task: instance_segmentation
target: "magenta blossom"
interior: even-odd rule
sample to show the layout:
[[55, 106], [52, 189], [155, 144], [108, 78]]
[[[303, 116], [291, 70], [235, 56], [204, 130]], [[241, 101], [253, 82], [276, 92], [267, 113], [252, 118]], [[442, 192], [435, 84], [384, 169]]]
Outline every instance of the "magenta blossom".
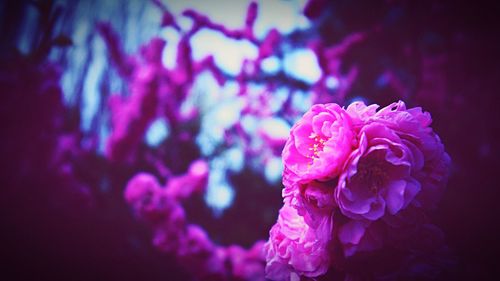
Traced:
[[257, 241], [250, 249], [246, 250], [240, 246], [234, 245], [229, 246], [226, 250], [227, 255], [232, 265], [232, 275], [238, 280], [264, 280], [264, 267], [265, 263], [264, 250], [263, 250], [265, 243], [264, 241]]
[[362, 102], [361, 101], [357, 101], [352, 103], [347, 107], [346, 111], [349, 115], [351, 117], [352, 123], [355, 128], [359, 128], [360, 127], [372, 117], [375, 115], [376, 111], [379, 107], [377, 104], [374, 104], [367, 106]]
[[279, 217], [277, 222], [270, 231], [270, 239], [265, 246], [267, 264], [266, 267], [266, 278], [273, 280], [289, 280], [294, 277], [297, 281], [299, 276], [316, 277], [326, 273], [330, 265], [329, 243], [331, 238], [332, 226], [332, 220], [330, 216], [324, 217], [323, 222], [315, 229], [311, 228], [290, 204], [290, 198], [285, 198], [284, 205], [279, 213]]
[[333, 210], [336, 205], [334, 197], [334, 189], [337, 181], [319, 182], [321, 181], [312, 181], [304, 184], [298, 184], [293, 193], [291, 201], [291, 205], [296, 208], [299, 215], [303, 217], [306, 223], [311, 227], [316, 229], [324, 220], [324, 218], [332, 215]]
[[139, 173], [128, 181], [124, 194], [125, 199], [132, 207], [136, 215], [149, 222], [155, 224], [163, 220], [165, 216], [165, 214], [170, 212], [170, 210], [174, 208], [176, 203], [167, 197], [157, 180], [153, 175], [146, 173]]
[[[360, 252], [375, 252], [389, 245], [402, 250], [408, 249], [417, 250], [420, 246], [412, 247], [415, 236], [424, 222], [418, 214], [424, 214], [425, 210], [435, 206], [443, 190], [447, 178], [450, 161], [438, 136], [432, 131], [430, 114], [418, 108], [407, 109], [404, 103], [400, 101], [378, 110], [378, 105], [367, 106], [361, 102], [355, 102], [344, 110], [335, 104], [315, 105], [292, 127], [290, 136], [283, 151], [284, 170], [283, 175], [283, 191], [284, 205], [280, 211], [277, 222], [270, 231], [270, 238], [266, 246], [266, 277], [273, 280], [300, 280], [300, 276], [315, 277], [326, 273], [331, 261], [337, 261], [335, 255], [337, 248], [347, 264], [362, 256], [350, 258]], [[334, 232], [332, 224], [334, 217], [336, 223]]]
[[[420, 204], [419, 200], [414, 200], [421, 190], [432, 193], [437, 191], [446, 177], [447, 165], [449, 157], [445, 152], [440, 141], [429, 126], [431, 122], [430, 115], [419, 108], [406, 109], [404, 102], [397, 102], [376, 112], [374, 106], [367, 107], [359, 103], [350, 106], [347, 110], [353, 118], [359, 141], [359, 147], [351, 153], [344, 170], [340, 176], [336, 192], [337, 202], [343, 214], [354, 219], [360, 219], [377, 220], [387, 213], [394, 215], [411, 203]], [[426, 180], [427, 175], [434, 175], [434, 180]], [[442, 167], [441, 172], [437, 171], [432, 167]]]
[[170, 208], [165, 210], [163, 214], [163, 219], [160, 223], [153, 225], [155, 226], [153, 240], [153, 245], [158, 248], [165, 252], [174, 252], [179, 250], [184, 237], [183, 233], [185, 226], [186, 222], [186, 218], [184, 210], [178, 203], [174, 201]]
[[317, 104], [312, 107], [291, 129], [290, 137], [285, 145], [282, 155], [284, 164], [287, 169], [299, 177], [302, 182], [306, 182], [313, 179], [325, 180], [334, 178], [339, 175], [343, 166], [345, 161], [353, 149], [354, 134], [352, 130], [351, 120], [346, 111], [336, 104]]
[[171, 197], [177, 200], [188, 198], [193, 193], [200, 193], [204, 191], [208, 180], [209, 172], [208, 162], [200, 159], [191, 163], [187, 173], [183, 174], [184, 175], [170, 177], [166, 187], [166, 193]]

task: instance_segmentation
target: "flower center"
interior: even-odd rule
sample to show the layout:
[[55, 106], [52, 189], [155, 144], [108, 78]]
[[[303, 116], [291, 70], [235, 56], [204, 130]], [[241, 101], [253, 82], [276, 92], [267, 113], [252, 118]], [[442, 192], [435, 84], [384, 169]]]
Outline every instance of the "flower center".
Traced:
[[377, 193], [379, 189], [383, 186], [386, 181], [388, 177], [386, 172], [380, 164], [375, 162], [367, 161], [360, 161], [359, 165], [359, 169], [357, 175], [359, 180], [365, 184], [372, 193]]
[[313, 140], [309, 149], [311, 151], [311, 155], [308, 157], [312, 158], [310, 159], [319, 158], [318, 153], [319, 155], [319, 152], [323, 151], [324, 145], [324, 144], [327, 140], [328, 139], [315, 133], [311, 133], [309, 136], [309, 138]]

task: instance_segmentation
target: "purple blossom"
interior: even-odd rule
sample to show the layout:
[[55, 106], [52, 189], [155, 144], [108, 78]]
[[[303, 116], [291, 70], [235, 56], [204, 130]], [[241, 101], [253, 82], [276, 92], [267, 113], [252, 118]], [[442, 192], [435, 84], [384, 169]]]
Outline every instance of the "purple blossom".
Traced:
[[[406, 109], [404, 102], [398, 102], [381, 109], [377, 112], [362, 105], [354, 105], [346, 111], [361, 110], [355, 115], [355, 123], [360, 122], [356, 128], [359, 140], [359, 147], [351, 153], [347, 162], [345, 171], [340, 175], [336, 193], [336, 198], [342, 213], [354, 219], [376, 220], [388, 213], [394, 215], [411, 203], [418, 204], [426, 204], [433, 200], [431, 193], [437, 195], [444, 185], [447, 171], [446, 165], [449, 161], [449, 156], [445, 153], [439, 138], [434, 134], [429, 126], [431, 121], [430, 115], [419, 108]], [[423, 171], [428, 169], [435, 177], [434, 181], [427, 178], [431, 175]], [[420, 191], [424, 194], [418, 200], [414, 202], [415, 198]]]

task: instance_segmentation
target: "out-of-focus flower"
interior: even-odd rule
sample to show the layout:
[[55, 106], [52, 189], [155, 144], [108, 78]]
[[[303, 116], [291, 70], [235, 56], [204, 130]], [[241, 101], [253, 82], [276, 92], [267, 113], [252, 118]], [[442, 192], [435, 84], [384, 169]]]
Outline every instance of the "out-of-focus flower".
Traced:
[[290, 137], [287, 142], [282, 154], [285, 167], [300, 178], [300, 181], [305, 182], [314, 179], [323, 180], [332, 179], [339, 175], [346, 159], [352, 151], [354, 138], [351, 121], [346, 111], [336, 104], [319, 104], [313, 106], [291, 129]]
[[183, 234], [184, 233], [186, 221], [184, 209], [177, 202], [173, 202], [171, 208], [163, 210], [163, 219], [153, 226], [155, 226], [153, 238], [152, 242], [154, 246], [161, 250], [165, 252], [174, 253], [179, 250], [185, 237]]
[[295, 277], [297, 281], [299, 276], [316, 277], [326, 273], [330, 265], [329, 243], [331, 238], [332, 226], [332, 217], [325, 217], [322, 223], [315, 229], [310, 227], [305, 223], [304, 218], [300, 216], [295, 208], [290, 205], [290, 198], [285, 198], [285, 203], [279, 213], [278, 221], [272, 228], [270, 232], [270, 238], [265, 247], [267, 263], [266, 270], [266, 278], [273, 280], [289, 280]]
[[196, 193], [203, 192], [205, 189], [207, 184], [209, 172], [208, 169], [208, 164], [203, 160], [197, 160], [192, 162], [187, 173], [183, 175], [170, 178], [166, 189], [166, 193], [173, 198], [177, 199], [176, 200], [188, 198], [192, 193]]
[[214, 250], [214, 246], [204, 229], [196, 225], [191, 224], [187, 226], [186, 230], [186, 234], [183, 238], [183, 242], [180, 249], [182, 250], [178, 251], [178, 255], [182, 257], [189, 256], [205, 256], [210, 254]]
[[265, 241], [258, 241], [248, 250], [246, 250], [241, 247], [236, 245], [232, 245], [228, 247], [226, 251], [228, 257], [231, 262], [232, 266], [232, 274], [236, 279], [241, 280], [264, 280], [264, 267], [265, 263], [264, 250], [263, 252]]
[[205, 230], [200, 225], [188, 224], [185, 212], [180, 202], [197, 192], [204, 192], [208, 175], [208, 164], [203, 160], [197, 160], [192, 162], [186, 174], [178, 176], [171, 177], [166, 187], [161, 187], [153, 175], [145, 173], [138, 173], [128, 183], [124, 193], [125, 200], [129, 203], [138, 217], [153, 226], [153, 236], [152, 243], [157, 249], [175, 256], [191, 273], [196, 280], [240, 280], [259, 281], [264, 280], [264, 272], [265, 260], [263, 248], [265, 241], [258, 241], [248, 250], [236, 245], [231, 245], [227, 247], [218, 246], [212, 242]]
[[182, 233], [176, 254], [180, 262], [189, 266], [193, 275], [204, 281], [209, 276], [217, 275], [224, 272], [221, 260], [216, 260], [215, 252], [216, 248], [215, 246], [208, 236], [204, 229], [197, 225], [191, 224], [186, 227], [186, 231]]
[[167, 209], [171, 209], [173, 203], [164, 195], [158, 182], [154, 176], [146, 173], [139, 173], [129, 180], [124, 193], [125, 199], [132, 207], [136, 215], [143, 219], [153, 223], [163, 220]]

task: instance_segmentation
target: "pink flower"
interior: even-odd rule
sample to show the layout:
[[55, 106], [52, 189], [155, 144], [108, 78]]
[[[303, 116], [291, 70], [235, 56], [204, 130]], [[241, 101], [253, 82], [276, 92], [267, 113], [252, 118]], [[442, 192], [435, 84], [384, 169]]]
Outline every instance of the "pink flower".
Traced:
[[186, 217], [183, 207], [175, 201], [167, 200], [168, 204], [159, 210], [162, 211], [160, 220], [154, 224], [155, 230], [153, 240], [153, 244], [158, 248], [166, 252], [172, 252], [178, 250], [182, 241], [184, 237], [183, 233], [186, 226]]
[[210, 254], [214, 251], [214, 246], [204, 229], [197, 225], [191, 224], [186, 227], [186, 232], [183, 236], [183, 240], [177, 254], [182, 257], [193, 256], [206, 256]]
[[129, 180], [125, 189], [124, 195], [127, 202], [131, 203], [134, 207], [141, 203], [145, 197], [147, 198], [151, 197], [160, 189], [160, 185], [154, 176], [150, 174], [146, 173], [137, 173], [133, 178]]
[[[361, 219], [376, 220], [388, 213], [394, 215], [411, 203], [421, 204], [418, 200], [414, 200], [419, 192], [428, 193], [437, 193], [444, 181], [449, 157], [444, 151], [442, 144], [429, 126], [431, 122], [430, 115], [419, 108], [406, 109], [405, 104], [400, 101], [382, 109], [376, 112], [373, 106], [367, 107], [362, 104], [350, 105], [347, 110], [352, 117], [359, 140], [359, 146], [350, 154], [344, 170], [340, 176], [335, 195], [339, 206], [343, 214], [354, 219]], [[434, 176], [431, 181], [430, 175]]]
[[310, 181], [312, 182], [297, 185], [290, 201], [292, 206], [297, 209], [298, 214], [303, 217], [305, 222], [312, 228], [316, 228], [323, 222], [324, 218], [332, 215], [333, 210], [336, 206], [334, 195], [334, 189], [336, 185], [336, 181], [323, 182], [315, 181]]
[[315, 105], [292, 127], [290, 137], [285, 145], [282, 155], [284, 164], [286, 168], [297, 176], [303, 182], [314, 179], [323, 180], [332, 179], [339, 175], [343, 167], [345, 161], [351, 152], [353, 148], [354, 135], [352, 129], [351, 120], [346, 111], [336, 104]]
[[241, 247], [236, 245], [232, 245], [228, 247], [226, 251], [229, 259], [231, 263], [232, 272], [232, 276], [237, 280], [249, 280], [255, 281], [260, 280], [264, 280], [264, 264], [265, 258], [263, 254], [264, 241], [257, 241], [250, 249], [246, 250]]
[[164, 195], [158, 182], [153, 175], [145, 173], [137, 173], [127, 184], [124, 194], [125, 199], [132, 207], [137, 215], [143, 219], [153, 223], [156, 223], [164, 219], [166, 210], [170, 208], [173, 203]]
[[347, 107], [346, 111], [349, 115], [351, 118], [354, 128], [358, 128], [368, 121], [371, 117], [375, 115], [376, 111], [379, 107], [378, 105], [374, 104], [367, 106], [362, 102], [361, 101], [357, 101], [352, 103]]
[[183, 175], [171, 177], [167, 183], [166, 192], [170, 197], [176, 200], [185, 199], [192, 195], [194, 193], [200, 193], [205, 190], [208, 179], [209, 174], [209, 170], [208, 163], [205, 161], [200, 159], [191, 163], [188, 172]]
[[147, 222], [151, 224], [157, 229], [155, 235], [156, 243], [162, 244], [163, 239], [168, 236], [175, 235], [184, 228], [186, 218], [183, 207], [173, 198], [166, 193], [165, 189], [161, 187], [154, 176], [146, 173], [138, 173], [127, 184], [124, 194], [125, 199], [129, 205], [131, 205], [136, 215]]
[[207, 276], [219, 275], [223, 269], [221, 266], [221, 262], [216, 255], [216, 247], [208, 236], [204, 229], [197, 225], [191, 224], [186, 227], [186, 231], [182, 233], [181, 239], [176, 253], [177, 257], [183, 264], [188, 265], [188, 267], [194, 276], [199, 277], [196, 279], [206, 280]]
[[266, 278], [273, 280], [289, 280], [292, 278], [297, 278], [301, 275], [309, 277], [315, 277], [324, 274], [328, 269], [330, 265], [329, 243], [331, 238], [332, 226], [332, 217], [324, 217], [322, 223], [315, 229], [308, 226], [304, 220], [290, 204], [290, 198], [285, 198], [284, 205], [280, 211], [278, 221], [272, 228], [270, 232], [270, 238], [265, 247], [267, 264], [266, 267]]

